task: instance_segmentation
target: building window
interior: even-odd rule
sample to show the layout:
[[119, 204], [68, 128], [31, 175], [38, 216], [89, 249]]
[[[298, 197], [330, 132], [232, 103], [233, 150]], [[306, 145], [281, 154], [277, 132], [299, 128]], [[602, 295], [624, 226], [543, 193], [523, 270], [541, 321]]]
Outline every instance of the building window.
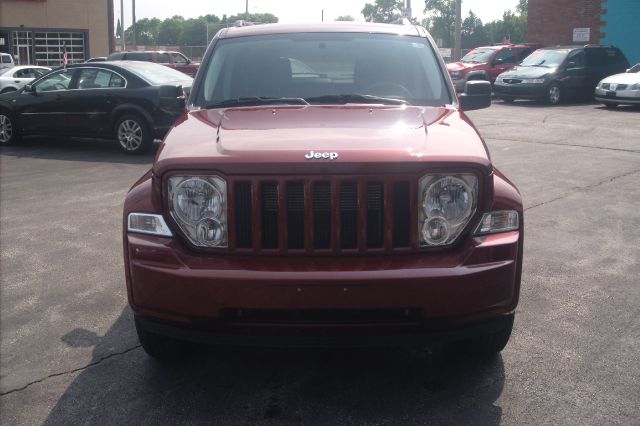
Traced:
[[69, 65], [70, 63], [85, 62], [85, 42], [84, 33], [80, 32], [34, 32], [34, 45], [35, 63], [39, 65], [48, 66], [58, 66], [62, 64], [64, 45], [66, 44]]

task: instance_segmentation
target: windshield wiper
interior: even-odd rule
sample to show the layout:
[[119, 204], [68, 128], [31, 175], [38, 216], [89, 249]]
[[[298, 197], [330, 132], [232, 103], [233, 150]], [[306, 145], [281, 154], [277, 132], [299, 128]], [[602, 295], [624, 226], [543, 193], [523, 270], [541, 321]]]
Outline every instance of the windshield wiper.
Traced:
[[241, 106], [275, 105], [310, 105], [304, 98], [270, 97], [255, 97], [244, 97], [232, 99], [227, 99], [219, 102], [208, 104], [203, 108], [223, 108]]
[[356, 103], [375, 104], [398, 105], [405, 105], [409, 103], [405, 100], [364, 94], [340, 94], [338, 95], [327, 95], [305, 98], [310, 103], [322, 103], [339, 104]]

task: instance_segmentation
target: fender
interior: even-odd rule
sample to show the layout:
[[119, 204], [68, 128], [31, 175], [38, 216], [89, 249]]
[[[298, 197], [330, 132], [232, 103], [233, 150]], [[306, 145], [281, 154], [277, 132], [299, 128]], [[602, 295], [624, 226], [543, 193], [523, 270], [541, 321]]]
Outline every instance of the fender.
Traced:
[[481, 79], [488, 81], [491, 81], [489, 75], [483, 70], [475, 70], [477, 71], [472, 71], [467, 74], [466, 79], [466, 80]]

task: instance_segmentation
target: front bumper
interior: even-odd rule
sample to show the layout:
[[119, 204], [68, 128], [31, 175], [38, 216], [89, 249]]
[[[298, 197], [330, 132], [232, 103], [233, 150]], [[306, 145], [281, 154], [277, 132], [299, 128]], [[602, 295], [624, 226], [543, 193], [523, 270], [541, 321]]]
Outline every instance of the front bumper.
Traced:
[[506, 97], [530, 99], [537, 99], [541, 98], [545, 95], [548, 85], [544, 84], [523, 83], [511, 84], [506, 84], [496, 81], [493, 87], [494, 93], [499, 97], [503, 96]]
[[[383, 340], [390, 330], [413, 339], [424, 335], [459, 329], [502, 317], [515, 309], [519, 296], [522, 246], [521, 231], [478, 237], [468, 237], [453, 250], [382, 256], [303, 257], [242, 256], [199, 254], [186, 249], [177, 239], [129, 233], [125, 242], [129, 303], [138, 317], [167, 322], [173, 327], [219, 336], [226, 334], [253, 335], [252, 331], [268, 332], [270, 338], [273, 330], [287, 331], [304, 330], [306, 336], [311, 330], [335, 336], [345, 331], [349, 337], [363, 331]], [[372, 313], [361, 317], [336, 316], [331, 313], [352, 312]], [[321, 312], [319, 316], [287, 316], [292, 312]], [[389, 312], [407, 312], [406, 318], [387, 316]], [[172, 328], [166, 328], [157, 332], [172, 335]]]
[[620, 90], [616, 91], [606, 90], [599, 88], [595, 88], [595, 100], [602, 102], [613, 102], [621, 104], [636, 105], [640, 104], [640, 90]]

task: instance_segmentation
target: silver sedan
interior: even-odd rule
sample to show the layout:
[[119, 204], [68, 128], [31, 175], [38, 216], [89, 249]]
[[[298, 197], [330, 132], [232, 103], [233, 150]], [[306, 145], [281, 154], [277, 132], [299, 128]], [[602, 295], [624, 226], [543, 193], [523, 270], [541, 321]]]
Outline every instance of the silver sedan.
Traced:
[[640, 64], [637, 64], [625, 73], [617, 74], [608, 77], [599, 82], [595, 90], [595, 99], [601, 102], [606, 106], [610, 108], [614, 108], [620, 104], [633, 105], [640, 105]]
[[39, 66], [33, 66], [27, 65], [25, 66], [17, 66], [0, 70], [0, 94], [16, 91], [22, 88], [22, 87], [36, 78], [41, 76], [51, 71], [51, 68]]

